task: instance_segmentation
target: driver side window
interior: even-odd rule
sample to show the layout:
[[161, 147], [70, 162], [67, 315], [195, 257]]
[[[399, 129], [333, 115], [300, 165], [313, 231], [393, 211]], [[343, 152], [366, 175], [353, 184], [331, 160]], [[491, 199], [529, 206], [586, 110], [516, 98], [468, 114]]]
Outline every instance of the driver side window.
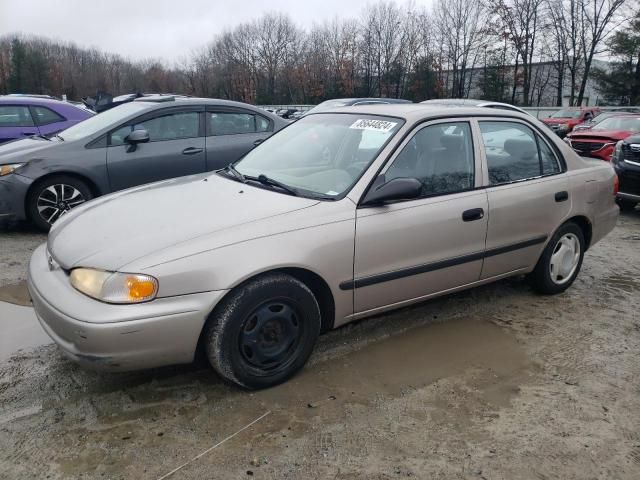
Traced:
[[422, 185], [421, 197], [454, 193], [472, 189], [474, 185], [475, 170], [471, 129], [468, 122], [452, 122], [439, 124], [425, 127], [416, 133], [396, 158], [385, 174], [386, 181], [396, 178], [406, 177], [418, 179]]

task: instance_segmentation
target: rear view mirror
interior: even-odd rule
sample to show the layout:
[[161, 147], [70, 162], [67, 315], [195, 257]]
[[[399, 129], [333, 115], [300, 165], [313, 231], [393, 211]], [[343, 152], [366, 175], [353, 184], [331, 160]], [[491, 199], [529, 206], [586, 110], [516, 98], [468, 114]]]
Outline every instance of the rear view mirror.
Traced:
[[418, 198], [421, 193], [422, 185], [420, 181], [414, 178], [395, 178], [369, 191], [361, 204], [367, 206], [383, 204], [390, 201], [399, 200], [406, 200]]
[[138, 130], [134, 130], [125, 138], [125, 142], [129, 144], [127, 151], [129, 153], [134, 151], [137, 149], [137, 145], [141, 143], [146, 143], [150, 141], [149, 133], [143, 129]]

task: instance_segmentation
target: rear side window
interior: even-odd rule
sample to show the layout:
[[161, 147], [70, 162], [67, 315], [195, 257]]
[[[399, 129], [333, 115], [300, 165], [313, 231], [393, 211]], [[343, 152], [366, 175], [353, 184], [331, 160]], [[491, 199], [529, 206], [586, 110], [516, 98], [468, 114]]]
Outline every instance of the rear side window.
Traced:
[[247, 113], [221, 112], [207, 112], [207, 126], [208, 130], [207, 134], [217, 136], [267, 132], [270, 127], [270, 121], [259, 115]]
[[45, 107], [35, 106], [37, 107], [32, 107], [35, 114], [35, 118], [38, 125], [46, 125], [59, 122], [65, 121], [66, 119], [57, 113], [50, 109]]
[[474, 185], [474, 161], [472, 137], [470, 127], [467, 122], [455, 122], [434, 125], [425, 127], [418, 131], [406, 145], [385, 173], [385, 180], [388, 181], [394, 178], [407, 177], [418, 179], [422, 184], [421, 197], [454, 193], [471, 189]]
[[544, 175], [559, 173], [560, 169], [557, 159], [547, 144], [533, 130], [526, 126], [515, 122], [494, 122], [480, 121], [480, 128], [485, 149], [490, 184], [495, 185], [534, 178]]
[[4, 106], [0, 106], [0, 127], [25, 127], [34, 126], [34, 122], [29, 109], [27, 106], [11, 105], [6, 105]]

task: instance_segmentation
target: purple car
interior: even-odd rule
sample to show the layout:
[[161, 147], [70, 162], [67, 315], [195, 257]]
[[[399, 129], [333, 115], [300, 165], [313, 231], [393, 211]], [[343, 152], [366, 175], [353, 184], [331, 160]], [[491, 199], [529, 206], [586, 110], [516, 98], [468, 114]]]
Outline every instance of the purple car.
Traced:
[[77, 107], [70, 103], [53, 99], [25, 96], [5, 96], [0, 98], [0, 144], [16, 139], [34, 136], [50, 136], [94, 115], [90, 111]]

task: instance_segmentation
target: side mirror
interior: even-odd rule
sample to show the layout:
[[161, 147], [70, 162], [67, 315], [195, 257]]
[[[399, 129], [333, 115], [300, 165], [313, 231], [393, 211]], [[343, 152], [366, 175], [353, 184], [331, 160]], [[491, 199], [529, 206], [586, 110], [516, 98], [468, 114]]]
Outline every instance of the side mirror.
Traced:
[[137, 145], [141, 143], [146, 143], [150, 141], [149, 133], [143, 129], [141, 130], [135, 130], [130, 133], [125, 139], [125, 143], [129, 144], [127, 151], [129, 153], [134, 151], [137, 149]]
[[399, 200], [406, 200], [418, 198], [421, 194], [422, 186], [421, 182], [414, 178], [395, 178], [371, 190], [367, 193], [361, 204], [367, 206], [380, 205], [390, 201]]

